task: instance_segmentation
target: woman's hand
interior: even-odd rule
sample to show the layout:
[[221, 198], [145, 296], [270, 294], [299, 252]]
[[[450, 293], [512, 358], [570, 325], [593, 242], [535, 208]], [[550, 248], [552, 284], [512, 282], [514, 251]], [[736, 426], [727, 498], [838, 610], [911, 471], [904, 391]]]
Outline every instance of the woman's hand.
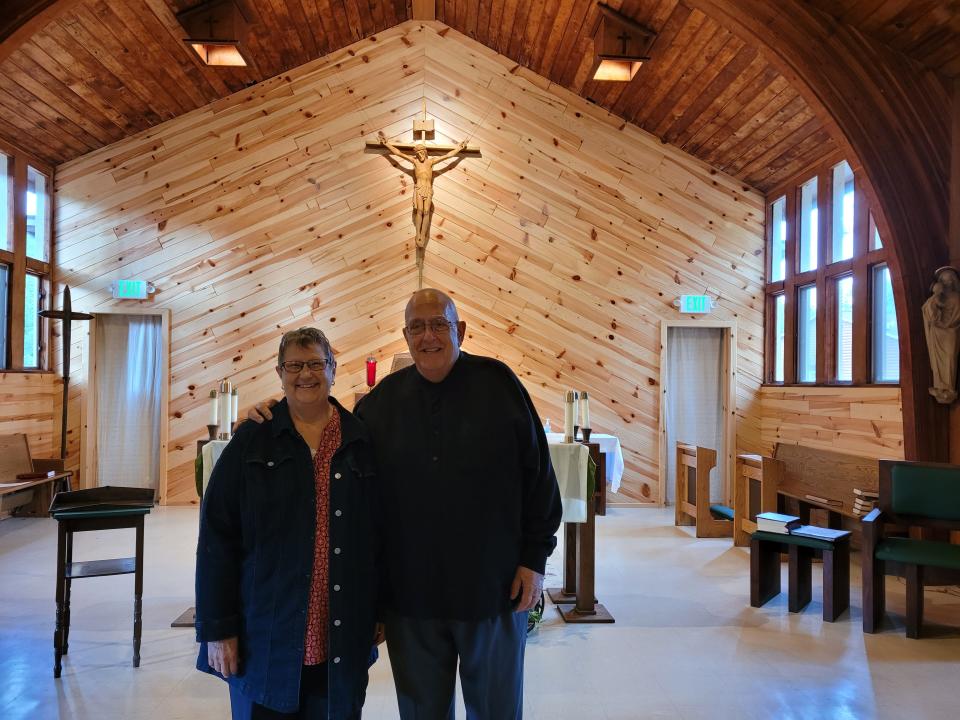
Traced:
[[277, 404], [279, 400], [271, 399], [269, 401], [263, 402], [257, 404], [248, 411], [247, 419], [255, 422], [259, 424], [272, 419], [272, 415], [270, 408]]
[[208, 665], [225, 678], [237, 674], [239, 665], [238, 638], [234, 636], [223, 640], [215, 641], [208, 641]]

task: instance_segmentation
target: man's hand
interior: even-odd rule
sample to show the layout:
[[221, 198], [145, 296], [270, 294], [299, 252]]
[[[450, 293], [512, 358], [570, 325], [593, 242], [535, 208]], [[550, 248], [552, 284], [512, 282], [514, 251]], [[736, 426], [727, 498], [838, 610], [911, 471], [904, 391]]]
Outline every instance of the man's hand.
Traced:
[[208, 642], [208, 665], [225, 678], [237, 674], [239, 665], [238, 638], [235, 636], [224, 640]]
[[542, 593], [544, 575], [523, 566], [518, 566], [516, 573], [511, 586], [511, 599], [518, 599], [514, 611], [519, 612], [531, 610], [538, 602]]
[[375, 646], [379, 646], [381, 644], [385, 641], [385, 637], [384, 624], [378, 621], [376, 624], [373, 642]]
[[273, 399], [267, 400], [269, 401], [259, 403], [249, 410], [246, 418], [259, 424], [272, 419], [272, 415], [270, 408], [277, 404], [279, 400]]

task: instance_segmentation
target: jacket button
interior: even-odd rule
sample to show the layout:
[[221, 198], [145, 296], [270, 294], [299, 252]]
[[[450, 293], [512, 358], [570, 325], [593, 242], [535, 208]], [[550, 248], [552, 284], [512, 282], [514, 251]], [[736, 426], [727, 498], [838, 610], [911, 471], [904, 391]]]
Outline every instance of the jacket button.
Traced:
[[439, 461], [438, 460], [438, 456], [433, 456], [432, 459], [435, 462]]
[[333, 661], [336, 665], [337, 664], [340, 662], [340, 657], [338, 656], [333, 659]]
[[342, 511], [340, 509], [336, 509], [334, 514], [335, 514], [336, 517], [340, 517], [342, 515]]
[[334, 549], [334, 554], [338, 555], [341, 553], [341, 549], [338, 547]]
[[334, 591], [340, 591], [340, 586], [339, 584], [335, 584], [333, 587]]
[[339, 619], [335, 619], [333, 623], [335, 627], [339, 627], [341, 625], [341, 621]]
[[338, 472], [334, 474], [334, 478], [336, 479], [340, 479], [341, 477], [341, 473]]
[[272, 461], [268, 461], [267, 463], [267, 467], [272, 467], [274, 466], [274, 462]]

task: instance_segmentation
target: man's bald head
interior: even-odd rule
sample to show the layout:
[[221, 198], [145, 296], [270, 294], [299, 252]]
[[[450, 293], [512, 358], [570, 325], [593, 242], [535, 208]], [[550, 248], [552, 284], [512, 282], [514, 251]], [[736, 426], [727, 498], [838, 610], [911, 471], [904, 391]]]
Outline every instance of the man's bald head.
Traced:
[[406, 306], [404, 336], [417, 369], [424, 378], [432, 382], [440, 382], [447, 376], [459, 357], [459, 349], [465, 333], [465, 323], [459, 320], [456, 307], [452, 299], [444, 292], [430, 288], [415, 291]]

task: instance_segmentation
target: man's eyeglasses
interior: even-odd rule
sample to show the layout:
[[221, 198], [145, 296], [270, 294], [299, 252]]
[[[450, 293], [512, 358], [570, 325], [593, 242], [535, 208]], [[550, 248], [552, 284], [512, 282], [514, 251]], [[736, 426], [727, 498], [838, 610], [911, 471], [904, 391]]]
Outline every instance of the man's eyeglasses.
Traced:
[[432, 318], [427, 321], [419, 320], [412, 321], [406, 328], [407, 332], [412, 335], [417, 336], [424, 334], [428, 327], [433, 334], [440, 334], [449, 331], [452, 324], [448, 319], [436, 317], [438, 318]]
[[289, 373], [294, 374], [301, 372], [305, 366], [314, 372], [319, 372], [323, 370], [331, 364], [331, 360], [329, 358], [321, 360], [318, 359], [306, 361], [298, 361], [294, 360], [281, 362], [278, 367]]

